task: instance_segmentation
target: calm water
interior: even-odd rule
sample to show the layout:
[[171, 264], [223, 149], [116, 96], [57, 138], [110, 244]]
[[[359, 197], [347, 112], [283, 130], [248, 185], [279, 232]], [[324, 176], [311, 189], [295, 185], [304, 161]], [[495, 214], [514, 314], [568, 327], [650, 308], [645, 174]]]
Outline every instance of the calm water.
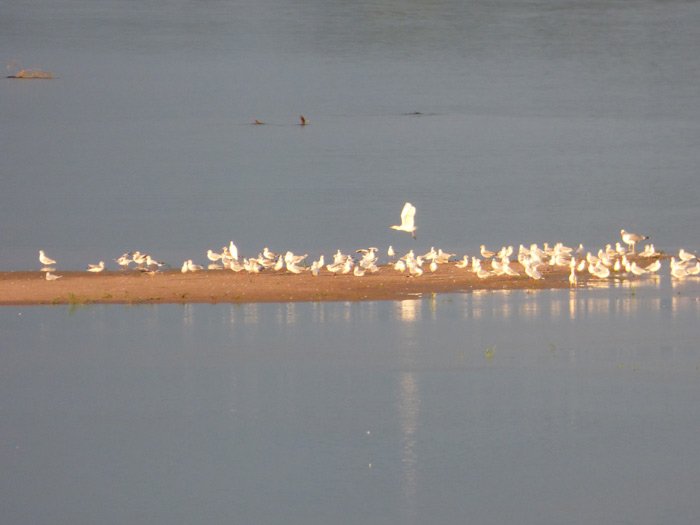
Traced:
[[[75, 267], [138, 249], [176, 264], [234, 240], [244, 254], [256, 254], [265, 244], [274, 249], [331, 253], [369, 245], [407, 247], [409, 239], [389, 230], [406, 199], [418, 206], [418, 245], [466, 252], [490, 244], [566, 241], [596, 247], [617, 239], [620, 228], [652, 234], [658, 248], [698, 247], [700, 148], [700, 3], [683, 1], [417, 1], [257, 0], [191, 2], [59, 0], [0, 1], [0, 48], [5, 58], [52, 71], [60, 78], [49, 82], [0, 80], [1, 153], [0, 268], [34, 268], [38, 248], [43, 247], [64, 267]], [[296, 125], [300, 113], [312, 123], [304, 128]], [[270, 123], [251, 127], [253, 118]]]
[[[0, 0], [0, 48], [4, 60], [53, 71], [55, 81], [0, 80], [0, 270], [38, 268], [37, 251], [43, 247], [65, 270], [139, 249], [176, 264], [234, 240], [245, 256], [270, 248], [328, 254], [370, 245], [474, 253], [478, 246], [559, 241], [597, 247], [616, 240], [620, 228], [649, 233], [660, 249], [699, 248], [700, 3], [685, 1], [435, 1], [250, 0], [232, 1]], [[536, 293], [448, 295], [402, 302], [305, 304], [0, 309], [0, 511], [8, 524], [78, 523], [421, 524], [696, 523], [700, 514], [700, 423], [699, 283], [673, 285], [665, 277], [633, 287]], [[417, 205], [418, 241], [389, 230], [407, 199]], [[300, 113], [312, 124], [296, 126]]]
[[700, 318], [699, 285], [650, 285], [631, 289], [451, 295], [397, 302], [126, 307], [108, 306], [0, 309], [0, 334], [3, 346], [0, 374], [1, 460], [0, 495], [4, 519], [13, 524], [74, 523], [286, 523], [480, 523], [485, 524], [694, 523], [700, 514], [697, 492], [700, 482], [700, 361], [696, 328]]

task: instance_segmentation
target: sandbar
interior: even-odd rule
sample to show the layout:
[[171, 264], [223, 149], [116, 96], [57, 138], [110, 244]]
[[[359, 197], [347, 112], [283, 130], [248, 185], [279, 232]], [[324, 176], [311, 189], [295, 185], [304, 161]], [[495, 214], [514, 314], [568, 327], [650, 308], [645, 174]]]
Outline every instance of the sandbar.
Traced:
[[[95, 274], [83, 271], [57, 271], [62, 277], [55, 281], [46, 281], [44, 272], [36, 271], [0, 272], [0, 305], [36, 305], [104, 303], [123, 304], [164, 303], [235, 303], [399, 300], [433, 294], [512, 289], [528, 290], [569, 288], [569, 268], [545, 267], [542, 279], [536, 280], [526, 276], [518, 263], [512, 265], [522, 276], [495, 276], [479, 279], [475, 273], [451, 264], [441, 265], [436, 272], [414, 277], [396, 271], [389, 266], [382, 266], [378, 272], [362, 276], [332, 274], [324, 270], [316, 277], [310, 273], [294, 274], [284, 271], [265, 271], [258, 274], [225, 270], [210, 270], [184, 274], [177, 270], [158, 272], [153, 275], [136, 271], [106, 271]], [[585, 287], [598, 282], [640, 279], [632, 275], [618, 273], [608, 279], [598, 279], [582, 271], [578, 276], [578, 287]]]

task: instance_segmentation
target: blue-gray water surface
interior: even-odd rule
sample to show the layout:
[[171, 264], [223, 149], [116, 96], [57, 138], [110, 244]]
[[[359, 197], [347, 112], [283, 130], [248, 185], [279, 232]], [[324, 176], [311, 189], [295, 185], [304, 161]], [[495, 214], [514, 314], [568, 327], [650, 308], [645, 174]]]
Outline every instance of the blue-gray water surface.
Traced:
[[[595, 248], [617, 240], [620, 228], [650, 234], [658, 249], [699, 248], [700, 3], [686, 0], [592, 1], [239, 0], [235, 1], [0, 0], [0, 50], [9, 75], [21, 67], [49, 70], [55, 80], [0, 80], [0, 270], [37, 269], [39, 248], [58, 260], [58, 269], [77, 269], [136, 249], [176, 265], [234, 241], [245, 256], [263, 249], [329, 254], [371, 245], [428, 251], [430, 245], [473, 256], [479, 246], [560, 241]], [[484, 524], [697, 523], [700, 512], [699, 282], [670, 282], [667, 273], [635, 285], [589, 290], [442, 295], [401, 302], [162, 306], [4, 307], [0, 309], [0, 515], [14, 525], [235, 523], [240, 524]], [[390, 230], [405, 200], [417, 205], [418, 239]]]
[[[697, 247], [700, 216], [697, 168], [700, 163], [700, 3], [683, 1], [438, 1], [249, 0], [193, 2], [57, 0], [0, 1], [0, 45], [5, 61], [52, 71], [57, 78], [48, 82], [1, 79], [0, 269], [38, 268], [37, 251], [42, 247], [65, 268], [76, 268], [132, 250], [148, 251], [174, 265], [234, 240], [244, 254], [255, 255], [265, 244], [274, 249], [326, 254], [371, 245], [408, 249], [410, 239], [390, 230], [405, 200], [416, 204], [420, 248], [436, 245], [453, 252], [471, 252], [482, 243], [493, 245], [561, 241], [595, 248], [617, 240], [620, 228], [650, 234], [659, 248]], [[309, 118], [310, 126], [296, 126], [300, 113]], [[268, 123], [252, 126], [254, 118]]]
[[697, 492], [700, 485], [700, 358], [697, 341], [700, 299], [698, 283], [671, 284], [654, 281], [630, 288], [540, 292], [496, 292], [438, 296], [397, 302], [155, 306], [7, 307], [0, 309], [0, 421], [0, 501], [5, 522], [21, 525], [92, 523], [119, 524], [261, 523], [268, 524], [375, 524], [472, 523], [487, 524], [694, 523], [700, 514]]

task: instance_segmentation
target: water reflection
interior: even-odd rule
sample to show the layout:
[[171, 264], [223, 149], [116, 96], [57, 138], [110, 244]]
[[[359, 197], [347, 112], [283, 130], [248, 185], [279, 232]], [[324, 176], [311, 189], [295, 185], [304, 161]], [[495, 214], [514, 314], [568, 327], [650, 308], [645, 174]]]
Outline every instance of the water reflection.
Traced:
[[[630, 318], [642, 311], [655, 311], [668, 310], [674, 314], [690, 310], [698, 312], [700, 304], [693, 283], [662, 283], [662, 279], [644, 279], [631, 284], [627, 282], [609, 283], [589, 289], [518, 291], [483, 291], [461, 294], [461, 317], [466, 320], [498, 319], [534, 322], [541, 319], [562, 320], [577, 320], [610, 316]], [[393, 312], [393, 318], [403, 324], [418, 324], [427, 318], [431, 321], [440, 321], [443, 305], [453, 300], [440, 301], [445, 296], [431, 295], [427, 297], [386, 302], [300, 303], [252, 304], [219, 305], [221, 321], [232, 329], [235, 324], [253, 325], [262, 323], [265, 316], [280, 326], [294, 326], [309, 322], [316, 324], [339, 322], [346, 324], [375, 321], [383, 317], [385, 311]], [[183, 327], [189, 328], [201, 321], [199, 305], [183, 304], [181, 310]], [[96, 306], [88, 311], [95, 324], [106, 323], [104, 313]], [[157, 308], [153, 308], [153, 315], [147, 321], [155, 327], [159, 321]]]
[[535, 294], [529, 294], [527, 300], [520, 307], [519, 312], [522, 317], [532, 319], [538, 317], [540, 308], [540, 303]]
[[[510, 319], [514, 316], [529, 321], [534, 321], [544, 318], [556, 320], [568, 319], [573, 320], [614, 315], [629, 318], [643, 311], [660, 311], [664, 306], [663, 294], [655, 292], [661, 289], [659, 279], [646, 279], [631, 285], [627, 283], [609, 283], [605, 286], [597, 286], [590, 290], [512, 292], [508, 294], [491, 294], [475, 293], [464, 301], [464, 317], [473, 319], [488, 318]], [[694, 296], [676, 294], [668, 302], [673, 312], [697, 307]]]
[[[418, 426], [420, 413], [420, 398], [414, 372], [406, 372], [400, 375], [399, 388], [398, 410], [401, 428], [401, 451], [402, 473], [401, 483], [404, 499], [404, 511], [408, 514], [407, 518], [411, 518], [415, 513], [414, 508], [417, 491], [417, 468], [418, 458], [416, 450], [416, 434]], [[407, 519], [406, 522], [413, 522], [413, 519]]]
[[694, 296], [673, 295], [670, 302], [671, 306], [671, 312], [674, 316], [684, 311], [693, 310], [700, 315], [700, 297]]
[[292, 325], [296, 323], [297, 319], [297, 312], [296, 308], [297, 304], [295, 303], [286, 303], [286, 315], [284, 320], [286, 325]]
[[315, 323], [324, 323], [326, 318], [325, 313], [325, 304], [327, 303], [321, 302], [312, 303], [312, 318]]
[[598, 280], [595, 279], [587, 281], [586, 286], [588, 288], [599, 289], [617, 289], [621, 288], [625, 289], [638, 288], [659, 288], [661, 284], [661, 277], [657, 274], [653, 274], [631, 279], [623, 278], [618, 278]]
[[422, 300], [418, 299], [411, 299], [409, 300], [404, 300], [397, 303], [398, 317], [402, 322], [412, 323], [420, 319], [420, 311], [422, 303]]
[[191, 303], [183, 304], [183, 326], [191, 328], [193, 324], [194, 307]]
[[243, 324], [257, 324], [259, 320], [259, 304], [255, 303], [252, 303], [243, 305]]
[[570, 319], [574, 320], [576, 319], [577, 303], [577, 299], [575, 291], [572, 290], [569, 295], [568, 304], [569, 311], [569, 315]]

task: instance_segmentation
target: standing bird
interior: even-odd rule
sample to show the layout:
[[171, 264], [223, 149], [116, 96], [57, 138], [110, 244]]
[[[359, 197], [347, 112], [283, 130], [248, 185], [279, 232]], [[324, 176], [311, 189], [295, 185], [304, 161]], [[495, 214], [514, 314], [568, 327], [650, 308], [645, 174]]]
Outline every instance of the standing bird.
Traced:
[[636, 243], [640, 241], [649, 239], [649, 236], [646, 236], [638, 234], [627, 232], [623, 229], [621, 229], [621, 235], [623, 242], [631, 248], [631, 252], [635, 254], [635, 247]]
[[483, 258], [486, 259], [493, 258], [496, 254], [497, 253], [486, 249], [485, 245], [482, 244], [480, 247], [480, 252]]
[[46, 255], [43, 250], [39, 250], [39, 260], [43, 266], [50, 266], [56, 264], [56, 261], [52, 259], [47, 256]]
[[401, 224], [391, 226], [390, 228], [400, 231], [404, 231], [412, 234], [412, 236], [415, 240], [416, 236], [415, 231], [416, 231], [415, 220], [416, 209], [410, 202], [406, 202], [401, 212]]
[[301, 114], [299, 118], [300, 122], [300, 125], [303, 126], [307, 125], [307, 119], [302, 115]]

